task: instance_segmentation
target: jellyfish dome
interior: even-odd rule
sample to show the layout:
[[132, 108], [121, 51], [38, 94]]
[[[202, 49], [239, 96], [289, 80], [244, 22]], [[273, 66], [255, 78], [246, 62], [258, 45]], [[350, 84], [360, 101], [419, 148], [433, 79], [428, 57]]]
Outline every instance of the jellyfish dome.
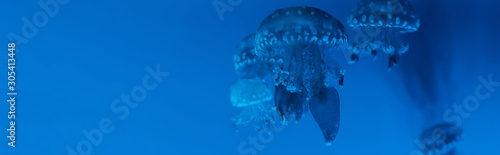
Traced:
[[236, 107], [245, 107], [265, 102], [270, 101], [271, 101], [272, 97], [272, 93], [271, 92], [266, 85], [263, 80], [259, 79], [260, 78], [256, 78], [254, 79], [241, 79], [237, 81], [231, 86], [230, 93], [230, 97], [232, 105]]
[[344, 74], [345, 70], [333, 59], [332, 52], [338, 52], [348, 43], [348, 37], [342, 24], [335, 18], [331, 15], [319, 9], [311, 7], [289, 7], [291, 8], [278, 9], [265, 18], [257, 30], [255, 37], [255, 53], [258, 57], [262, 57], [268, 59], [273, 75], [275, 87], [275, 105], [279, 115], [285, 123], [289, 121], [298, 121], [310, 109], [313, 116], [323, 133], [327, 145], [331, 144], [338, 132], [340, 116], [339, 115], [339, 97], [334, 85], [338, 84], [342, 87]]
[[253, 122], [257, 130], [265, 128], [272, 128], [272, 124], [274, 123], [275, 111], [273, 107], [272, 100], [273, 96], [271, 91], [262, 79], [258, 78], [249, 79], [243, 78], [237, 81], [231, 86], [230, 93], [230, 97], [232, 105], [236, 107], [243, 108], [240, 114], [232, 119], [233, 121], [233, 126], [238, 132], [238, 125], [246, 126]]
[[423, 154], [428, 155], [451, 155], [456, 153], [455, 149], [456, 143], [462, 139], [463, 130], [459, 127], [449, 123], [442, 123], [437, 125], [436, 125], [424, 130], [420, 137], [420, 142], [422, 143], [421, 150]]
[[251, 34], [246, 37], [242, 40], [240, 42], [237, 46], [235, 50], [236, 52], [234, 56], [234, 65], [236, 72], [244, 76], [245, 77], [264, 77], [270, 75], [270, 72], [269, 67], [267, 62], [265, 61], [270, 61], [262, 57], [259, 57], [255, 55], [254, 50], [255, 34]]
[[401, 55], [407, 51], [409, 47], [408, 43], [398, 39], [398, 34], [403, 33], [414, 32], [418, 30], [420, 22], [417, 14], [410, 3], [406, 0], [361, 0], [355, 9], [353, 9], [348, 19], [349, 26], [354, 28], [358, 32], [353, 50], [354, 55], [351, 57], [353, 61], [357, 61], [358, 55], [365, 54], [377, 55], [377, 48], [389, 55], [389, 68], [391, 68], [397, 64]]

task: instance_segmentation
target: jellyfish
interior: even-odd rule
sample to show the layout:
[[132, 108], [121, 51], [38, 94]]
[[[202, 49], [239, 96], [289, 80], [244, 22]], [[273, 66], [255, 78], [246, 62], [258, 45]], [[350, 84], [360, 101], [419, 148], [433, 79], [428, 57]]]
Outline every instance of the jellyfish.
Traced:
[[424, 130], [420, 137], [420, 142], [422, 143], [421, 150], [423, 154], [430, 155], [452, 155], [456, 153], [455, 149], [456, 143], [462, 139], [463, 130], [459, 127], [449, 123], [441, 123]]
[[377, 50], [380, 50], [389, 55], [389, 65], [388, 63], [389, 70], [397, 64], [401, 55], [407, 51], [409, 47], [408, 43], [399, 39], [399, 34], [402, 34], [417, 31], [420, 25], [419, 19], [411, 4], [406, 0], [361, 0], [355, 9], [353, 9], [348, 19], [348, 24], [358, 32], [355, 38], [355, 42], [352, 48], [353, 55], [351, 57], [353, 63], [358, 60], [360, 55], [377, 55]]
[[238, 126], [247, 126], [252, 123], [255, 124], [256, 130], [269, 129], [273, 129], [274, 118], [276, 114], [273, 101], [273, 85], [270, 81], [270, 72], [266, 63], [266, 59], [258, 57], [254, 54], [254, 34], [251, 34], [243, 39], [236, 47], [236, 52], [234, 56], [234, 65], [236, 72], [243, 76], [233, 84], [230, 89], [230, 100], [233, 106], [241, 108], [240, 114], [232, 119], [234, 128], [238, 131]]
[[240, 114], [232, 119], [235, 130], [238, 131], [238, 126], [247, 126], [251, 123], [254, 123], [256, 130], [268, 129], [272, 129], [273, 127], [275, 115], [275, 110], [274, 106], [272, 102], [273, 97], [272, 92], [262, 79], [258, 78], [254, 78], [250, 79], [246, 78], [241, 78], [234, 83], [231, 87], [230, 92], [230, 99], [233, 106], [243, 109]]
[[272, 70], [275, 87], [275, 106], [279, 116], [284, 123], [292, 121], [298, 122], [309, 109], [322, 132], [327, 146], [331, 145], [338, 132], [340, 119], [339, 110], [339, 95], [335, 87], [337, 84], [342, 87], [345, 70], [334, 60], [333, 52], [339, 52], [347, 45], [348, 37], [342, 24], [335, 18], [331, 15], [319, 9], [311, 7], [289, 7], [291, 8], [278, 9], [265, 18], [259, 27], [255, 36], [255, 55], [268, 59]]

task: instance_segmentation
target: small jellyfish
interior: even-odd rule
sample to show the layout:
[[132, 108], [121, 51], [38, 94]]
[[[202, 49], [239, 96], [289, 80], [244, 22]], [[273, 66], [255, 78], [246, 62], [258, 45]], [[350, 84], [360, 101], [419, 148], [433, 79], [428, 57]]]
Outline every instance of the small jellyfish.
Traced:
[[231, 86], [230, 91], [230, 99], [233, 106], [237, 107], [242, 109], [241, 113], [237, 116], [233, 118], [233, 126], [238, 132], [238, 126], [248, 126], [251, 122], [254, 123], [257, 130], [266, 129], [271, 129], [274, 122], [275, 113], [275, 109], [272, 103], [273, 96], [272, 92], [262, 79], [258, 78], [249, 79], [243, 78], [238, 80]]
[[340, 121], [339, 110], [339, 95], [334, 85], [338, 84], [342, 87], [345, 70], [335, 62], [332, 52], [338, 52], [347, 45], [348, 37], [342, 24], [335, 18], [329, 14], [319, 9], [310, 7], [291, 7], [276, 10], [264, 19], [255, 35], [255, 53], [258, 57], [262, 57], [274, 61], [269, 61], [273, 75], [275, 87], [275, 105], [279, 115], [284, 123], [291, 121], [298, 121], [309, 109], [322, 131], [327, 145], [330, 145], [337, 135]]
[[449, 123], [443, 123], [436, 125], [424, 130], [420, 137], [421, 146], [420, 147], [423, 154], [430, 155], [452, 155], [456, 153], [455, 149], [456, 143], [462, 139], [463, 130], [459, 127]]
[[389, 70], [398, 63], [400, 56], [408, 50], [409, 46], [407, 42], [402, 41], [397, 37], [401, 33], [405, 33], [417, 31], [420, 25], [420, 22], [417, 14], [410, 3], [406, 0], [361, 0], [355, 9], [353, 9], [348, 19], [349, 26], [355, 29], [358, 33], [355, 38], [355, 42], [352, 48], [353, 54], [351, 57], [352, 61], [357, 61], [359, 55], [372, 55], [376, 56], [378, 48], [389, 55]]
[[273, 98], [273, 86], [270, 79], [270, 70], [268, 69], [268, 65], [265, 59], [257, 57], [254, 53], [254, 34], [251, 34], [243, 39], [236, 47], [234, 58], [234, 66], [237, 73], [238, 73], [244, 76], [235, 82], [230, 89], [230, 98], [232, 105], [242, 109], [241, 113], [237, 116], [233, 118], [233, 126], [238, 132], [238, 126], [247, 126], [251, 123], [255, 124], [256, 130], [267, 129], [272, 129], [272, 125], [276, 116], [272, 98]]

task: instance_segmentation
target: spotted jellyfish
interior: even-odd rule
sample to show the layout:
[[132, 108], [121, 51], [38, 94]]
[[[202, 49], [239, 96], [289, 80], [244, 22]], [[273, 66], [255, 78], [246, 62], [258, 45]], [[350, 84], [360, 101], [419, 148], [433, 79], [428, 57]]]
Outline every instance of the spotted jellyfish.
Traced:
[[388, 63], [389, 70], [397, 64], [401, 55], [408, 51], [409, 45], [408, 43], [399, 39], [399, 34], [402, 34], [417, 31], [420, 25], [420, 22], [417, 14], [410, 3], [406, 0], [361, 0], [355, 9], [354, 8], [348, 18], [348, 22], [349, 26], [355, 29], [358, 33], [355, 38], [355, 42], [352, 48], [353, 55], [351, 57], [352, 62], [356, 62], [359, 58], [359, 55], [372, 55], [376, 56], [377, 50], [381, 50], [385, 53], [389, 55], [389, 65]]
[[253, 123], [257, 130], [272, 130], [276, 114], [273, 101], [273, 94], [274, 88], [269, 78], [270, 74], [269, 68], [266, 62], [266, 59], [257, 57], [254, 53], [254, 34], [251, 34], [243, 39], [236, 47], [236, 52], [234, 56], [234, 66], [237, 73], [243, 76], [233, 84], [230, 89], [230, 100], [233, 106], [241, 108], [240, 114], [232, 119], [234, 128], [238, 131], [239, 126], [247, 126]]
[[339, 104], [339, 95], [334, 85], [338, 85], [342, 86], [344, 77], [345, 70], [333, 59], [333, 52], [338, 52], [348, 44], [348, 37], [342, 24], [335, 18], [331, 15], [319, 9], [311, 7], [289, 7], [291, 8], [278, 9], [265, 18], [257, 30], [255, 38], [255, 52], [257, 56], [270, 59], [275, 86], [275, 105], [281, 119], [284, 124], [291, 121], [298, 122], [309, 109], [322, 132], [327, 146], [331, 145], [337, 135], [340, 123]]

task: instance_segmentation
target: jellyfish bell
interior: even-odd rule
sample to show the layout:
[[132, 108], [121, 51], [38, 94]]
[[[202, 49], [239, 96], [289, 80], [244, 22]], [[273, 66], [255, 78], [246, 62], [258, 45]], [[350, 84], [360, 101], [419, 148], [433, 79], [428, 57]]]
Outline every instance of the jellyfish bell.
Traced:
[[420, 137], [420, 141], [421, 145], [420, 148], [422, 153], [426, 155], [444, 155], [453, 154], [456, 152], [455, 148], [457, 143], [462, 139], [463, 130], [459, 127], [449, 123], [442, 123], [433, 126], [423, 131]]
[[265, 18], [257, 30], [255, 37], [255, 55], [270, 59], [275, 85], [275, 105], [280, 116], [285, 121], [294, 120], [298, 121], [309, 108], [323, 133], [327, 144], [331, 144], [337, 133], [339, 124], [330, 122], [339, 122], [338, 110], [339, 106], [338, 94], [333, 86], [337, 84], [342, 85], [345, 70], [335, 62], [332, 52], [344, 47], [348, 42], [348, 37], [342, 24], [335, 18], [329, 14], [319, 9], [311, 7], [289, 7], [291, 8], [278, 9]]
[[265, 128], [270, 129], [274, 123], [275, 111], [272, 102], [273, 97], [272, 92], [263, 80], [259, 78], [255, 78], [249, 79], [245, 78], [241, 78], [234, 83], [231, 87], [230, 92], [230, 99], [233, 106], [237, 107], [242, 109], [239, 115], [233, 118], [233, 126], [238, 132], [238, 126], [247, 126], [251, 123], [255, 124], [256, 129], [260, 130]]
[[258, 57], [254, 54], [253, 55], [254, 45], [253, 47], [254, 39], [254, 34], [251, 34], [246, 37], [240, 41], [238, 45], [236, 46], [235, 53], [233, 60], [234, 60], [234, 66], [237, 73], [240, 74], [244, 75], [248, 72], [258, 72], [258, 71], [257, 67], [255, 67], [260, 61]]
[[251, 34], [242, 39], [238, 44], [235, 49], [235, 54], [233, 59], [234, 61], [234, 66], [237, 73], [243, 75], [243, 77], [251, 78], [256, 77], [260, 77], [262, 78], [268, 76], [270, 72], [268, 64], [268, 60], [263, 57], [259, 57], [255, 54], [254, 50], [255, 34]]
[[238, 80], [234, 83], [233, 84], [230, 89], [230, 99], [233, 106], [238, 107], [245, 107], [266, 102], [271, 101], [272, 97], [272, 95], [271, 91], [267, 86], [262, 79], [257, 78], [251, 79], [247, 79], [243, 78]]
[[385, 53], [389, 55], [389, 68], [391, 68], [398, 63], [400, 55], [404, 54], [408, 50], [409, 46], [408, 42], [401, 41], [398, 37], [399, 34], [413, 32], [417, 31], [420, 25], [419, 17], [410, 3], [406, 0], [361, 0], [355, 9], [353, 9], [348, 19], [349, 26], [355, 29], [360, 37], [356, 37], [353, 52], [354, 55], [377, 55], [377, 49], [381, 49]]

